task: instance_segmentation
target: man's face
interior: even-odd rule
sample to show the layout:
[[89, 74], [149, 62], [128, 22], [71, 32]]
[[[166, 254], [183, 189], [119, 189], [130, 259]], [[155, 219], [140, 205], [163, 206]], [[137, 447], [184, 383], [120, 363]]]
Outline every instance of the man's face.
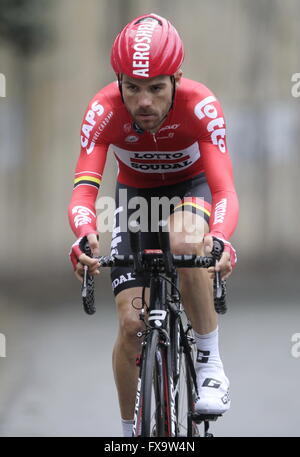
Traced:
[[150, 131], [153, 133], [160, 127], [169, 111], [172, 101], [173, 85], [170, 76], [161, 76], [150, 78], [146, 80], [142, 79], [133, 78], [123, 74], [122, 79], [122, 88], [124, 103], [134, 120], [143, 130]]

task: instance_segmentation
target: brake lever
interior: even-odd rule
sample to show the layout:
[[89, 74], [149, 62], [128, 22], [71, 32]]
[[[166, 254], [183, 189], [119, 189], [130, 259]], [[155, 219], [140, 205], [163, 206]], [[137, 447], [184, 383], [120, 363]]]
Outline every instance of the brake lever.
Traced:
[[[84, 264], [83, 269], [83, 280], [81, 288], [81, 292], [82, 298], [86, 298], [87, 296], [87, 291], [88, 271], [88, 266]], [[83, 237], [79, 244], [81, 251], [85, 254], [90, 257], [93, 257], [92, 254], [87, 238], [88, 237]]]
[[[215, 237], [213, 237], [213, 244], [212, 255], [215, 261], [215, 264], [221, 257], [224, 249], [224, 245], [223, 241]], [[222, 296], [223, 291], [222, 287], [221, 276], [220, 272], [215, 272], [215, 297], [219, 300]]]
[[215, 281], [216, 293], [215, 295], [217, 299], [220, 299], [222, 296], [222, 290], [221, 277], [220, 272], [216, 272], [215, 275]]
[[86, 265], [85, 264], [83, 268], [84, 272], [83, 277], [83, 281], [81, 291], [82, 298], [86, 298], [87, 294], [87, 286], [88, 270], [88, 266]]
[[[81, 285], [81, 293], [83, 305], [85, 312], [90, 315], [94, 314], [96, 310], [94, 300], [94, 277], [89, 275], [89, 269], [87, 265], [83, 265], [83, 281]], [[88, 242], [87, 237], [83, 237], [80, 243], [80, 248], [83, 253], [92, 258], [93, 255]]]

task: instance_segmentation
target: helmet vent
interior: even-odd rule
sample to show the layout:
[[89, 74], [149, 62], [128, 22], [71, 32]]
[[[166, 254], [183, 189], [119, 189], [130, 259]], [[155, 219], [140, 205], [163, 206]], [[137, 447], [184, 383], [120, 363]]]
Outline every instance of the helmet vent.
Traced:
[[149, 20], [154, 21], [152, 22], [156, 22], [161, 26], [162, 26], [162, 22], [160, 20], [155, 18], [151, 16], [147, 16], [147, 17], [142, 18], [136, 22], [135, 21], [134, 25], [144, 22], [149, 22]]

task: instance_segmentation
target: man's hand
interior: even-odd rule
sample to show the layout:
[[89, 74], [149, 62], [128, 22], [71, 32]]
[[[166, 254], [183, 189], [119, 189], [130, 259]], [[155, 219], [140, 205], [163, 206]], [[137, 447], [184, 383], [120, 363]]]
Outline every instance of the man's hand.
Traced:
[[[231, 274], [234, 266], [236, 262], [236, 253], [232, 245], [228, 241], [222, 240], [224, 243], [224, 250], [220, 260], [216, 262], [215, 267], [208, 268], [208, 273], [213, 280], [215, 272], [221, 272], [221, 279], [227, 279]], [[208, 234], [204, 236], [203, 244], [204, 242], [204, 255], [208, 256], [212, 254], [211, 253], [213, 248], [213, 239], [212, 235]]]
[[[83, 282], [84, 265], [87, 265], [89, 268], [89, 275], [99, 275], [100, 273], [99, 269], [100, 265], [97, 259], [92, 258], [81, 252], [77, 242], [72, 246], [71, 256], [71, 260], [73, 264], [75, 272], [75, 275], [80, 282]], [[93, 256], [100, 256], [99, 244], [96, 233], [91, 234], [87, 235], [88, 242], [92, 252]]]

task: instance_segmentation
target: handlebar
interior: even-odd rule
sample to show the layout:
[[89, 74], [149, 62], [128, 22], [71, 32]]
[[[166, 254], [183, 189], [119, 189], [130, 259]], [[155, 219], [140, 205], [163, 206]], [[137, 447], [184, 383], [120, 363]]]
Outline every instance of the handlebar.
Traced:
[[[215, 264], [215, 259], [212, 257], [208, 257], [192, 255], [173, 255], [171, 256], [174, 267], [181, 268], [191, 268], [196, 267], [209, 268]], [[155, 266], [159, 269], [165, 270], [165, 266], [163, 252], [157, 250], [154, 252], [142, 252], [141, 254], [142, 272], [151, 271], [152, 267]], [[112, 257], [108, 256], [95, 257], [99, 262], [101, 267], [110, 267], [119, 266], [127, 267], [134, 266], [135, 262], [135, 258], [134, 255], [116, 255]]]
[[[164, 229], [166, 225], [165, 221], [160, 221], [159, 226], [159, 239], [162, 250], [149, 250], [141, 251], [141, 245], [140, 232], [136, 223], [134, 221], [130, 231], [130, 242], [132, 254], [125, 255], [105, 256], [95, 257], [99, 262], [101, 267], [112, 267], [117, 266], [132, 267], [137, 275], [154, 269], [158, 272], [162, 272], [169, 276], [174, 272], [176, 268], [208, 268], [215, 265], [216, 261], [220, 259], [224, 248], [224, 243], [213, 236], [213, 243], [212, 256], [182, 255], [173, 255], [170, 250], [169, 233]], [[84, 275], [81, 290], [84, 309], [87, 314], [94, 314], [96, 310], [94, 302], [94, 277], [88, 274], [88, 267], [84, 265]], [[223, 314], [226, 312], [226, 282], [221, 280], [220, 273], [216, 271], [214, 282], [214, 294], [215, 308], [218, 313]], [[92, 254], [86, 236], [80, 241], [80, 250], [92, 258]]]

